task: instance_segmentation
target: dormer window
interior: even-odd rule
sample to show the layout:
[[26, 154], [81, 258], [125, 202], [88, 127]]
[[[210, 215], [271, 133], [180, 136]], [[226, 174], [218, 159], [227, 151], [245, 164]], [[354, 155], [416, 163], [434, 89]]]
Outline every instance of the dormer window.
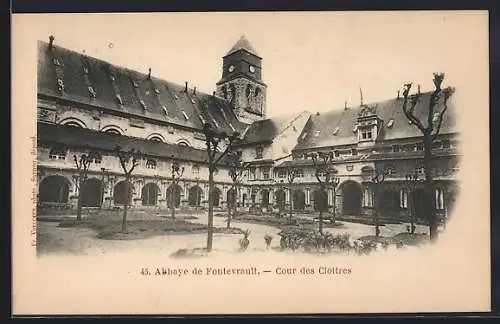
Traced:
[[337, 150], [334, 151], [334, 156], [337, 157], [341, 156], [340, 155], [340, 152]]
[[415, 146], [415, 150], [418, 151], [423, 151], [423, 143], [416, 143]]
[[85, 66], [84, 65], [83, 70], [84, 74], [89, 74], [89, 69]]
[[64, 81], [62, 79], [58, 78], [57, 80], [58, 88], [59, 91], [63, 91], [64, 89]]
[[361, 132], [361, 139], [365, 140], [369, 140], [372, 139], [372, 130], [370, 129], [363, 129]]
[[180, 99], [179, 98], [177, 94], [174, 94], [174, 98], [176, 99]]
[[116, 96], [116, 98], [117, 102], [121, 105], [123, 105], [123, 102], [121, 97], [118, 93]]
[[390, 119], [387, 123], [387, 127], [389, 128], [393, 128], [392, 127], [394, 124], [394, 119]]
[[134, 88], [138, 88], [138, 85], [136, 81], [133, 81], [132, 84]]
[[359, 154], [358, 153], [357, 149], [353, 148], [351, 151], [351, 155], [355, 156]]
[[146, 162], [146, 168], [151, 169], [156, 169], [157, 163], [156, 161], [152, 159], [148, 159]]
[[96, 92], [92, 86], [89, 86], [88, 89], [91, 96], [91, 97], [96, 98]]
[[53, 60], [53, 64], [57, 66], [60, 66], [61, 64], [59, 59], [58, 58], [54, 58]]
[[338, 126], [333, 130], [333, 135], [337, 135], [340, 129]]
[[194, 99], [191, 99], [191, 103], [194, 104], [196, 103]]
[[164, 114], [168, 116], [168, 111], [166, 106], [164, 105], [162, 105], [162, 109], [164, 113]]
[[115, 80], [115, 78], [113, 74], [110, 74], [110, 78], [113, 83]]
[[144, 100], [140, 99], [142, 100], [139, 101], [144, 110], [148, 109], [147, 108], [145, 103]]
[[182, 111], [183, 117], [184, 115], [185, 120], [189, 120], [189, 118], [185, 111]]
[[157, 88], [154, 89], [155, 94], [159, 95], [160, 94], [160, 90]]

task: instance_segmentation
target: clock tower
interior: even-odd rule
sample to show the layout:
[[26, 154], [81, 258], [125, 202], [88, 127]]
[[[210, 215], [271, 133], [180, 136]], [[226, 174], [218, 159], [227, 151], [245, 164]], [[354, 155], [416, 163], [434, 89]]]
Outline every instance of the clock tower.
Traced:
[[236, 114], [242, 122], [248, 123], [265, 118], [266, 114], [266, 94], [267, 86], [262, 80], [261, 59], [245, 37], [243, 35], [223, 58], [222, 76], [220, 80], [216, 85], [216, 94], [232, 103]]

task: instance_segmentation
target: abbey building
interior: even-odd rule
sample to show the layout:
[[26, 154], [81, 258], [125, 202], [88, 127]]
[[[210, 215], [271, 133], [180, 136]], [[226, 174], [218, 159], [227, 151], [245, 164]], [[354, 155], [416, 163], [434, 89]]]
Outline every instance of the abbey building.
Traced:
[[[207, 156], [202, 128], [205, 122], [226, 133], [239, 132], [236, 148], [248, 166], [237, 193], [232, 192], [226, 161], [222, 160], [215, 176], [216, 188], [213, 200], [215, 207], [224, 210], [233, 196], [242, 209], [269, 210], [279, 203], [296, 210], [310, 211], [314, 209], [314, 192], [318, 186], [311, 161], [303, 157], [306, 152], [330, 152], [335, 157], [333, 164], [338, 171], [339, 185], [328, 192], [329, 205], [340, 215], [369, 216], [374, 208], [371, 193], [364, 173], [381, 165], [391, 170], [382, 190], [382, 213], [388, 217], [404, 218], [409, 215], [409, 194], [414, 194], [418, 203], [418, 188], [410, 189], [404, 175], [422, 169], [423, 148], [418, 130], [407, 122], [401, 110], [401, 98], [395, 97], [382, 102], [338, 109], [322, 113], [304, 112], [272, 118], [267, 117], [266, 94], [270, 90], [263, 79], [263, 60], [244, 36], [222, 58], [221, 77], [210, 94], [204, 93], [186, 83], [181, 85], [155, 77], [151, 70], [144, 73], [132, 70], [57, 46], [52, 36], [48, 42], [38, 42], [38, 131], [38, 208], [75, 208], [80, 189], [84, 208], [119, 208], [127, 198], [123, 172], [114, 151], [116, 144], [125, 149], [141, 149], [141, 161], [132, 174], [132, 207], [145, 209], [164, 208], [190, 209], [208, 206], [208, 183]], [[435, 148], [436, 207], [444, 216], [456, 198], [459, 187], [455, 178], [459, 163], [457, 132], [452, 99]], [[97, 152], [90, 166], [88, 177], [80, 188], [74, 157], [89, 150]], [[178, 162], [185, 171], [177, 184], [172, 183], [172, 161]], [[291, 167], [300, 170], [292, 184], [286, 181], [286, 170]], [[424, 110], [426, 96], [415, 110]]]

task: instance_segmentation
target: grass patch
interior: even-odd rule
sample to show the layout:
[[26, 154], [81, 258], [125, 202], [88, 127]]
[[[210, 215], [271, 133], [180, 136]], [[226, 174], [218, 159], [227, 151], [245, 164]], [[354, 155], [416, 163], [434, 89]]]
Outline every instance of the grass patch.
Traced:
[[[127, 233], [122, 233], [122, 218], [120, 214], [114, 216], [104, 217], [90, 216], [80, 220], [67, 220], [60, 222], [59, 227], [76, 227], [89, 228], [95, 230], [99, 239], [118, 240], [127, 240], [142, 239], [154, 236], [173, 234], [189, 234], [202, 233], [207, 231], [208, 225], [190, 222], [184, 219], [174, 218], [176, 219], [168, 218], [149, 220], [133, 220], [127, 221]], [[214, 233], [241, 234], [241, 229], [235, 228], [225, 229], [227, 228], [214, 228]]]

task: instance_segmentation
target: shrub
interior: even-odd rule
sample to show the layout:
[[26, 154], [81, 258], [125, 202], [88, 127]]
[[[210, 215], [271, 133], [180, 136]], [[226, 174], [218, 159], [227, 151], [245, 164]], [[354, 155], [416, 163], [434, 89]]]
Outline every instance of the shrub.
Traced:
[[248, 228], [247, 230], [242, 232], [242, 233], [244, 237], [239, 240], [240, 250], [241, 251], [245, 251], [250, 243], [248, 237], [251, 231]]

